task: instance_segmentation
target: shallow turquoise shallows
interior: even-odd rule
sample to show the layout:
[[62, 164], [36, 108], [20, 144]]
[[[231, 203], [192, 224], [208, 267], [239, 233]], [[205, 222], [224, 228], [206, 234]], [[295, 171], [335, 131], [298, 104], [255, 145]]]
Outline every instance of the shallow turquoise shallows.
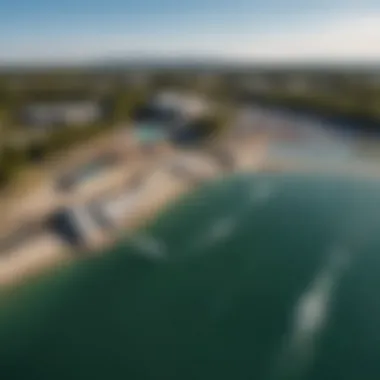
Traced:
[[135, 133], [137, 138], [140, 142], [145, 143], [156, 142], [164, 140], [167, 138], [167, 134], [163, 131], [162, 126], [156, 125], [147, 125], [143, 124], [145, 125], [139, 126], [137, 127]]
[[0, 315], [0, 371], [2, 380], [88, 380], [120, 379], [137, 380], [170, 379], [193, 380], [264, 380], [290, 379], [325, 380], [380, 380], [380, 181], [300, 175], [271, 175], [239, 176], [208, 185], [171, 206], [151, 225], [131, 238], [122, 241], [103, 257], [80, 262], [2, 296]]

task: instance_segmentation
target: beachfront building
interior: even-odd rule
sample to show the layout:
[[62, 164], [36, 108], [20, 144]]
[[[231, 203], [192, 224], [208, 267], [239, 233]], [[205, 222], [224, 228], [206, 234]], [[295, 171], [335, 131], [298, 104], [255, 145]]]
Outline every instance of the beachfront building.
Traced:
[[136, 129], [142, 130], [140, 140], [160, 142], [164, 140], [175, 140], [176, 142], [193, 139], [193, 135], [196, 131], [195, 124], [200, 120], [211, 113], [212, 107], [209, 101], [197, 94], [171, 91], [164, 91], [156, 94], [147, 104], [141, 112], [135, 123]]
[[102, 232], [102, 228], [93, 217], [87, 204], [82, 204], [69, 207], [66, 207], [58, 211], [52, 215], [49, 221], [49, 227], [65, 242], [75, 247], [85, 247], [89, 246], [94, 242]]
[[39, 102], [28, 104], [21, 109], [18, 116], [22, 123], [30, 127], [40, 128], [55, 127], [59, 126], [63, 127], [68, 126], [80, 126], [92, 124], [101, 121], [105, 116], [105, 109], [103, 105], [98, 102], [86, 100], [84, 101], [70, 101], [48, 102]]
[[185, 119], [189, 118], [191, 119], [203, 116], [206, 112], [208, 108], [207, 102], [199, 96], [192, 94], [188, 94], [172, 92], [162, 92], [155, 97], [152, 102], [152, 107], [161, 112], [169, 114], [173, 114], [177, 116]]
[[172, 127], [178, 127], [188, 122], [203, 116], [209, 111], [210, 106], [208, 102], [204, 99], [201, 96], [189, 93], [184, 93], [172, 91], [165, 91], [157, 94], [151, 99], [141, 113], [142, 119], [154, 120], [160, 122], [164, 125]]

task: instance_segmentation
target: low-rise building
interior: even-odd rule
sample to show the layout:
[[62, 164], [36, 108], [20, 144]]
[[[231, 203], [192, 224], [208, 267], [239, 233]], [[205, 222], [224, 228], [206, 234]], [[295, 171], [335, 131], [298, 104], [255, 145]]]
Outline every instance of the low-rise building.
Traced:
[[212, 112], [212, 107], [209, 101], [198, 95], [191, 93], [186, 93], [171, 91], [167, 91], [156, 94], [141, 111], [141, 113], [136, 119], [135, 127], [142, 130], [143, 140], [158, 141], [175, 138], [176, 139], [184, 134], [193, 130], [192, 126], [198, 121]]
[[152, 101], [152, 107], [160, 111], [164, 112], [173, 113], [183, 117], [190, 117], [190, 118], [202, 116], [206, 111], [208, 107], [206, 101], [199, 96], [191, 94], [185, 94], [173, 92], [162, 92], [157, 95]]
[[106, 115], [106, 108], [99, 102], [86, 100], [86, 101], [53, 102], [42, 102], [29, 104], [22, 108], [18, 115], [18, 117], [22, 123], [32, 127], [39, 127], [43, 128], [57, 126], [80, 126], [92, 124], [101, 121]]
[[169, 123], [177, 123], [198, 118], [203, 116], [208, 112], [210, 107], [209, 102], [204, 99], [200, 96], [194, 94], [171, 91], [165, 91], [157, 94], [148, 102], [145, 114], [151, 118], [154, 119]]
[[88, 203], [85, 203], [72, 206], [65, 207], [51, 215], [49, 222], [49, 228], [66, 243], [72, 246], [86, 248], [97, 242], [104, 232], [103, 227], [91, 212], [90, 207]]

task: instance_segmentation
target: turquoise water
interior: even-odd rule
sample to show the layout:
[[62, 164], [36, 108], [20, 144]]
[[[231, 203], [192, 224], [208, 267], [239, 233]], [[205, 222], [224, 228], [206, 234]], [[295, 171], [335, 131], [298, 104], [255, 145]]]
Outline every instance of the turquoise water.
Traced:
[[144, 143], [149, 142], [155, 142], [159, 141], [164, 140], [168, 137], [167, 135], [160, 126], [156, 125], [147, 125], [145, 124], [137, 127], [135, 132], [137, 137], [139, 141]]
[[171, 206], [151, 225], [132, 238], [122, 241], [103, 257], [79, 263], [15, 291], [2, 301], [0, 315], [0, 372], [6, 380], [21, 379], [142, 379], [259, 379], [356, 380], [380, 378], [380, 303], [378, 293], [380, 286], [380, 241], [378, 230], [380, 223], [380, 182], [335, 177], [298, 175], [269, 175], [237, 176], [230, 179], [208, 185]]

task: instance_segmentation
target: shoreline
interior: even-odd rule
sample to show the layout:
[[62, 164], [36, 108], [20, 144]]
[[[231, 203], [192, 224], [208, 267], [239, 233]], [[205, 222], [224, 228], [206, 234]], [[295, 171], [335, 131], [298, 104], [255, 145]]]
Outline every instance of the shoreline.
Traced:
[[27, 255], [29, 260], [25, 260], [26, 255], [22, 255], [19, 261], [10, 259], [13, 263], [5, 269], [1, 268], [2, 262], [0, 257], [0, 298], [2, 290], [14, 288], [30, 280], [36, 279], [41, 275], [52, 273], [59, 266], [69, 266], [79, 261], [88, 260], [92, 260], [103, 256], [104, 252], [123, 239], [132, 236], [142, 228], [151, 222], [162, 212], [173, 203], [183, 196], [197, 188], [187, 186], [180, 188], [172, 187], [158, 197], [154, 197], [150, 203], [139, 209], [131, 219], [126, 221], [120, 229], [115, 234], [100, 238], [93, 246], [85, 249], [78, 248], [76, 254], [74, 248], [69, 248], [58, 250], [52, 250], [41, 255], [41, 252], [28, 252]]
[[[119, 239], [121, 233], [132, 234], [137, 230], [148, 223], [153, 219], [171, 203], [176, 201], [179, 197], [192, 190], [195, 186], [191, 186], [183, 180], [177, 180], [172, 176], [165, 174], [152, 177], [149, 170], [145, 175], [148, 179], [145, 187], [139, 195], [139, 200], [138, 204], [133, 211], [133, 215], [126, 215], [126, 220], [122, 222], [115, 233], [106, 233], [105, 236], [98, 236], [90, 247], [84, 250], [82, 255], [79, 248], [77, 248], [78, 255], [75, 254], [75, 248], [68, 247], [57, 237], [48, 232], [35, 237], [30, 244], [14, 248], [2, 253], [0, 257], [0, 288], [11, 287], [52, 269], [56, 266], [77, 261], [81, 257], [96, 257]], [[123, 173], [120, 183], [124, 183], [128, 177]]]
[[[253, 173], [259, 171], [264, 171], [270, 173], [293, 172], [316, 172], [339, 173], [343, 175], [356, 172], [355, 165], [348, 165], [347, 172], [342, 170], [342, 165], [326, 167], [314, 162], [315, 166], [299, 160], [280, 160], [270, 156], [268, 149], [272, 140], [267, 135], [257, 135], [248, 140], [222, 141], [215, 145], [188, 151], [183, 151], [174, 148], [164, 155], [144, 157], [143, 161], [135, 160], [123, 162], [120, 168], [106, 177], [111, 179], [114, 174], [113, 183], [106, 192], [121, 186], [133, 188], [136, 177], [141, 185], [136, 185], [139, 191], [137, 204], [132, 211], [128, 211], [112, 232], [107, 231], [97, 236], [87, 249], [75, 249], [51, 238], [51, 245], [44, 248], [42, 253], [38, 252], [38, 248], [26, 247], [23, 253], [15, 254], [11, 252], [12, 258], [5, 258], [0, 251], [0, 288], [11, 287], [28, 280], [53, 269], [59, 265], [69, 265], [75, 261], [99, 257], [110, 247], [125, 236], [132, 235], [141, 228], [149, 223], [174, 202], [183, 196], [198, 188], [199, 182], [202, 183], [238, 173]], [[178, 175], [170, 165], [180, 163], [181, 158], [195, 160], [190, 166], [197, 174], [202, 173], [197, 180], [190, 176]], [[234, 157], [234, 169], [223, 169], [222, 163], [216, 164], [215, 149], [225, 149]], [[85, 195], [84, 190], [68, 195], [63, 204], [73, 205], [84, 201]], [[86, 191], [97, 196], [103, 194], [98, 188], [105, 178], [100, 178], [93, 184], [86, 184]], [[360, 171], [360, 175], [379, 178], [380, 171], [372, 170], [368, 166], [368, 172]], [[206, 172], [199, 170], [205, 168], [204, 162], [211, 164]], [[124, 192], [130, 190], [124, 188]]]
[[[230, 174], [236, 171], [240, 172], [255, 171], [259, 170], [265, 160], [267, 142], [257, 135], [252, 141], [242, 141], [232, 144], [229, 148], [234, 156], [237, 168], [226, 172], [221, 166], [216, 164], [211, 152], [204, 149], [197, 149], [189, 152], [174, 149], [170, 154], [159, 155], [159, 161], [155, 156], [144, 159], [145, 163], [137, 166], [135, 161], [132, 166], [141, 168], [125, 172], [125, 163], [121, 166], [119, 175], [116, 172], [115, 188], [130, 181], [135, 175], [141, 173], [143, 184], [138, 195], [138, 200], [132, 212], [128, 212], [114, 231], [101, 233], [85, 249], [75, 248], [65, 245], [63, 241], [47, 232], [35, 238], [41, 242], [27, 245], [6, 255], [0, 255], [0, 288], [11, 287], [47, 272], [53, 271], [57, 266], [68, 265], [83, 258], [101, 257], [103, 253], [125, 235], [133, 234], [145, 225], [149, 223], [174, 202], [183, 196], [198, 188], [199, 184]], [[178, 175], [172, 168], [173, 164], [177, 164], [183, 157], [185, 161], [190, 160], [191, 173]], [[75, 206], [74, 199], [80, 197], [80, 193], [76, 192], [68, 198], [67, 203]], [[98, 179], [93, 188], [104, 182]], [[90, 193], [97, 193], [88, 184]], [[227, 147], [223, 143], [221, 147]]]

